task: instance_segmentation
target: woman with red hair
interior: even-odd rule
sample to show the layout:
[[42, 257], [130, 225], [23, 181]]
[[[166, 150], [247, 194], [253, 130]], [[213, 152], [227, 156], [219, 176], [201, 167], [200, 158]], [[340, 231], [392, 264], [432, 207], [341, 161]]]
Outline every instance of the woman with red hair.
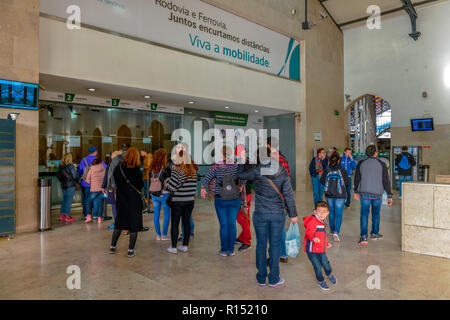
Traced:
[[143, 209], [142, 198], [142, 194], [140, 191], [143, 187], [143, 177], [139, 167], [140, 163], [140, 156], [139, 151], [135, 148], [129, 148], [126, 152], [124, 159], [114, 170], [113, 174], [116, 186], [116, 208], [117, 212], [110, 250], [111, 255], [116, 252], [116, 246], [122, 230], [130, 230], [130, 239], [128, 253], [128, 257], [133, 257], [137, 253], [134, 249], [138, 233], [143, 228], [142, 213]]

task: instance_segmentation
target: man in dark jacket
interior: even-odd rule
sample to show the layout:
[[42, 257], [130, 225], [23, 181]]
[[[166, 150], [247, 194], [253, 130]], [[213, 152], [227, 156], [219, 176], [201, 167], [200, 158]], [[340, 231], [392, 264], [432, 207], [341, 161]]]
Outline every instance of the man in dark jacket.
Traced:
[[316, 156], [311, 160], [309, 167], [310, 174], [312, 179], [313, 193], [314, 204], [313, 209], [315, 209], [315, 204], [323, 200], [324, 186], [320, 183], [320, 179], [324, 171], [328, 166], [328, 159], [326, 158], [326, 154], [325, 149], [321, 148], [317, 150]]
[[377, 159], [378, 153], [375, 145], [371, 145], [366, 148], [366, 153], [369, 158], [359, 162], [355, 173], [354, 190], [354, 198], [361, 201], [361, 209], [360, 226], [361, 228], [359, 245], [367, 245], [368, 227], [368, 217], [372, 206], [372, 221], [371, 240], [381, 240], [384, 236], [379, 233], [380, 219], [380, 214], [382, 202], [382, 196], [385, 190], [388, 197], [388, 205], [392, 206], [392, 195], [389, 174], [386, 165], [381, 160]]
[[395, 164], [397, 167], [399, 178], [399, 197], [401, 200], [402, 194], [402, 183], [405, 182], [412, 181], [412, 167], [416, 165], [416, 162], [413, 156], [408, 152], [408, 147], [403, 145], [402, 149], [402, 153], [398, 154], [395, 160]]

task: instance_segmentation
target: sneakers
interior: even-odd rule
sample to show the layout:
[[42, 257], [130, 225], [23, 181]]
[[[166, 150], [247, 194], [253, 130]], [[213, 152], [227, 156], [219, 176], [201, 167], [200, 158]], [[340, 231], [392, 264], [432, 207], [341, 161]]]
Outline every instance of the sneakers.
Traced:
[[288, 257], [280, 257], [280, 262], [284, 263], [288, 263]]
[[279, 279], [278, 283], [274, 284], [269, 284], [269, 287], [276, 288], [274, 287], [278, 287], [284, 284], [285, 282], [285, 280], [284, 279], [280, 277], [280, 281]]
[[66, 221], [66, 216], [64, 215], [60, 215], [59, 220], [62, 222]]
[[116, 252], [116, 247], [112, 246], [110, 246], [109, 253], [111, 254], [115, 254]]
[[102, 223], [102, 218], [100, 217], [99, 216], [97, 221], [99, 225], [100, 224]]
[[107, 227], [109, 229], [114, 229], [115, 227], [115, 225], [113, 224]]
[[238, 251], [241, 252], [245, 251], [251, 248], [251, 246], [247, 244], [243, 244], [239, 247]]
[[329, 291], [330, 289], [327, 284], [325, 280], [324, 281], [318, 282], [319, 287], [323, 290], [325, 291]]
[[237, 239], [236, 239], [234, 244], [237, 245], [242, 245], [243, 243], [241, 240]]
[[188, 252], [188, 246], [180, 245], [177, 247], [178, 250], [184, 252]]
[[93, 221], [92, 218], [92, 217], [89, 213], [86, 218], [85, 223], [89, 223]]
[[225, 257], [229, 255], [227, 254], [229, 253], [220, 251], [218, 252], [220, 256], [221, 255], [223, 257]]
[[66, 221], [72, 222], [76, 221], [76, 218], [74, 218], [70, 216], [65, 216]]
[[167, 250], [168, 252], [173, 254], [177, 254], [177, 248], [169, 247]]
[[334, 233], [333, 236], [333, 241], [336, 242], [340, 242], [340, 239], [338, 234], [336, 233]]
[[329, 279], [332, 284], [335, 285], [337, 284], [337, 280], [335, 276], [331, 274], [332, 275], [328, 276]]
[[266, 283], [261, 283], [257, 281], [258, 286], [263, 287], [267, 286], [266, 285]]
[[163, 241], [168, 241], [171, 239], [167, 236], [162, 236], [160, 240]]
[[161, 241], [162, 237], [161, 239], [161, 236], [157, 235], [156, 238], [157, 241]]
[[361, 237], [358, 243], [360, 245], [365, 245], [363, 246], [367, 245], [368, 241], [367, 240], [367, 236], [361, 236]]
[[234, 256], [237, 254], [234, 252], [228, 252], [228, 256]]
[[370, 240], [382, 240], [384, 236], [382, 234], [378, 233], [379, 234], [371, 234], [370, 238], [372, 239]]
[[131, 258], [135, 256], [136, 254], [136, 250], [132, 249], [134, 250], [130, 250], [129, 248], [128, 252], [128, 256], [127, 254], [128, 258]]

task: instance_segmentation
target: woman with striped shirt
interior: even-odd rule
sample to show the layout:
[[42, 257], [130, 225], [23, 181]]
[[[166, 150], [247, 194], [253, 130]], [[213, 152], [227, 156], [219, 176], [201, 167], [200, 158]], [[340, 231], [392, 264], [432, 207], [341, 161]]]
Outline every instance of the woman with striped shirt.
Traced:
[[234, 246], [237, 232], [236, 223], [237, 217], [241, 204], [241, 200], [238, 193], [237, 198], [232, 200], [224, 200], [219, 197], [219, 188], [222, 184], [224, 175], [231, 173], [233, 179], [237, 179], [238, 164], [231, 159], [233, 153], [231, 148], [224, 146], [222, 150], [222, 155], [223, 161], [214, 164], [202, 182], [201, 192], [202, 198], [205, 199], [208, 193], [206, 190], [210, 181], [215, 178], [216, 179], [215, 190], [215, 207], [220, 225], [220, 229], [221, 249], [219, 253], [222, 257], [235, 255]]
[[[171, 172], [171, 176], [166, 185], [165, 189], [168, 191], [173, 193], [171, 209], [171, 239], [172, 245], [168, 248], [168, 252], [176, 254], [178, 250], [187, 253], [191, 231], [190, 220], [194, 206], [195, 196], [198, 178], [192, 161], [188, 153], [181, 149], [174, 158], [174, 164]], [[183, 240], [183, 244], [177, 247], [177, 242], [179, 231], [179, 226], [180, 220], [181, 218], [185, 231]]]

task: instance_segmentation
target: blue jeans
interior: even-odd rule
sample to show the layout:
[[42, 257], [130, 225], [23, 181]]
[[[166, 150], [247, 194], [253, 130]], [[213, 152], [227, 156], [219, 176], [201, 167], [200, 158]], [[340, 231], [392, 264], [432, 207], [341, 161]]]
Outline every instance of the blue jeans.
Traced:
[[346, 200], [345, 205], [350, 206], [351, 202], [351, 198], [352, 184], [352, 178], [353, 177], [349, 176], [349, 185], [347, 185], [346, 192], [347, 193], [346, 196], [347, 196]]
[[69, 187], [71, 188], [63, 189], [62, 188], [63, 193], [63, 197], [61, 206], [60, 213], [61, 215], [70, 216], [71, 208], [73, 200], [73, 199], [76, 189], [75, 187]]
[[148, 180], [144, 180], [143, 195], [144, 193], [145, 199], [148, 199], [149, 195], [148, 191], [149, 187], [149, 182]]
[[[191, 235], [195, 234], [194, 233], [194, 224], [193, 217], [191, 214], [190, 221]], [[184, 235], [184, 226], [185, 225], [181, 224], [182, 233], [181, 237], [185, 236]]]
[[221, 200], [220, 198], [216, 197], [214, 202], [216, 211], [219, 221], [220, 227], [221, 253], [234, 253], [234, 245], [237, 233], [236, 226], [237, 217], [241, 202], [240, 198], [233, 200]]
[[[262, 284], [266, 284], [266, 278], [268, 277], [270, 285], [278, 283], [280, 279], [280, 271], [279, 267], [280, 259], [280, 238], [285, 225], [285, 215], [276, 213], [270, 214], [264, 214], [255, 212], [253, 215], [253, 221], [257, 240], [256, 255], [256, 265], [258, 272], [256, 276], [258, 283]], [[269, 241], [269, 260], [270, 274], [267, 273], [267, 244]]]
[[324, 278], [322, 272], [322, 267], [328, 277], [332, 274], [332, 269], [327, 257], [326, 253], [307, 253], [307, 255], [313, 266], [316, 277], [316, 279], [320, 282], [324, 281]]
[[412, 176], [405, 176], [399, 175], [399, 196], [402, 196], [402, 184], [403, 182], [407, 182], [412, 181]]
[[162, 235], [167, 236], [170, 219], [170, 208], [167, 204], [166, 201], [169, 195], [168, 193], [164, 193], [163, 192], [162, 197], [153, 196], [152, 194], [152, 199], [154, 210], [154, 223], [155, 229], [157, 236], [161, 236], [160, 219], [161, 206], [162, 206], [164, 214], [163, 229]]
[[330, 198], [326, 198], [327, 202], [329, 205], [329, 221], [330, 229], [331, 233], [335, 233], [339, 234], [340, 232], [341, 225], [342, 221], [343, 213], [345, 203], [345, 199]]
[[98, 217], [102, 217], [103, 208], [103, 204], [105, 197], [104, 199], [103, 194], [100, 190], [100, 192], [91, 192], [90, 194], [90, 198], [93, 205], [93, 217], [98, 218]]
[[373, 200], [363, 199], [361, 194], [361, 210], [360, 225], [361, 231], [360, 235], [368, 237], [368, 218], [370, 211], [371, 206], [372, 208], [372, 229], [371, 234], [378, 234], [379, 232], [380, 218], [380, 214], [382, 202], [381, 196], [379, 200]]
[[314, 205], [318, 202], [323, 200], [324, 187], [319, 181], [320, 178], [318, 174], [316, 177], [312, 177], [313, 194], [314, 200]]
[[83, 213], [84, 217], [85, 217], [92, 212], [92, 203], [90, 193], [90, 186], [88, 187], [82, 187], [83, 203]]
[[286, 232], [285, 227], [284, 225], [281, 232], [280, 247], [281, 245], [280, 253], [280, 257], [282, 258], [286, 258], [288, 257], [286, 247]]

